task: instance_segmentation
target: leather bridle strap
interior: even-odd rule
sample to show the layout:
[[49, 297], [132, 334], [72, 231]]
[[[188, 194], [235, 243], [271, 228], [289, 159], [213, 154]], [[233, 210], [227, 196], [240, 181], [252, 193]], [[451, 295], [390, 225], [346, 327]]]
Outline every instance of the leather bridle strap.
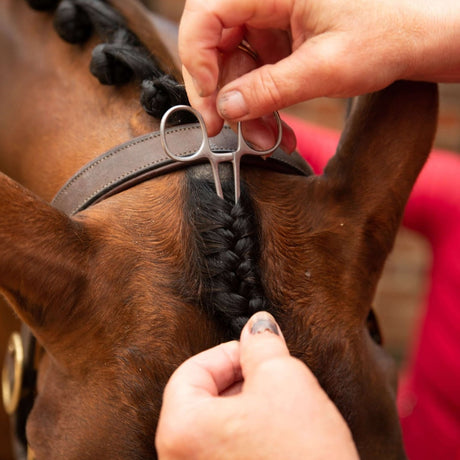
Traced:
[[[103, 199], [120, 192], [148, 179], [187, 167], [191, 164], [172, 160], [164, 151], [161, 143], [160, 132], [156, 132], [138, 137], [115, 147], [87, 164], [70, 179], [66, 183], [57, 194], [52, 202], [54, 206], [67, 214], [72, 215]], [[248, 155], [243, 158], [243, 163], [255, 164], [261, 168], [266, 168], [284, 173], [308, 176], [312, 174], [312, 170], [299, 154], [286, 155], [281, 149], [277, 149], [269, 159], [265, 160], [258, 157]], [[170, 128], [166, 132], [168, 145], [180, 156], [189, 155], [198, 149], [202, 141], [201, 129], [199, 124], [188, 124]], [[219, 135], [210, 139], [211, 148], [217, 152], [226, 152], [234, 150], [237, 145], [237, 135], [226, 125]]]

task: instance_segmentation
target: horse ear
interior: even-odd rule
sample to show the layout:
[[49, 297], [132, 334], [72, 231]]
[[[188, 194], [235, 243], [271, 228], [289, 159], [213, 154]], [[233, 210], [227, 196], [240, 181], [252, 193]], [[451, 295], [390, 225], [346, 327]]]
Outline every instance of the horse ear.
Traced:
[[0, 172], [0, 200], [1, 204], [0, 223], [0, 290], [11, 304], [17, 314], [33, 331], [45, 345], [47, 341], [46, 332], [52, 330], [54, 335], [59, 328], [55, 326], [63, 321], [66, 311], [62, 306], [76, 304], [76, 297], [85, 282], [83, 267], [87, 250], [87, 241], [84, 230], [80, 225]]
[[401, 220], [405, 205], [415, 181], [425, 162], [431, 149], [437, 125], [438, 97], [437, 86], [431, 83], [400, 81], [379, 92], [357, 98], [351, 108], [336, 154], [326, 166], [324, 174], [332, 188], [334, 194], [345, 209], [345, 215], [352, 213], [360, 219], [367, 246], [364, 268], [380, 273], [385, 259], [392, 247]]

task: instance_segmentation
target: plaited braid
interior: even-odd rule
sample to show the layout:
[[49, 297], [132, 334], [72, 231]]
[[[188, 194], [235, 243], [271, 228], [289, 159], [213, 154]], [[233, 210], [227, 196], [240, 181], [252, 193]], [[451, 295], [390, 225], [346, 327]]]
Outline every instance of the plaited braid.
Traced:
[[189, 181], [189, 192], [191, 219], [196, 229], [201, 273], [199, 302], [210, 314], [222, 322], [230, 338], [238, 338], [242, 328], [252, 314], [261, 310], [270, 310], [269, 302], [265, 296], [260, 277], [259, 266], [260, 252], [254, 208], [247, 191], [243, 183], [241, 196], [237, 204], [233, 204], [233, 185], [223, 184], [225, 200], [217, 197], [213, 183], [191, 177]]
[[[140, 42], [136, 35], [126, 28], [124, 18], [103, 0], [27, 0], [32, 8], [43, 11], [54, 11], [54, 27], [62, 39], [73, 44], [81, 44], [87, 41], [95, 31], [105, 42], [94, 47], [90, 69], [92, 73], [104, 85], [120, 85], [133, 81], [140, 83], [141, 94], [140, 101], [145, 111], [156, 118], [160, 118], [170, 107], [180, 104], [189, 104], [184, 86], [180, 84], [170, 75], [164, 74], [155, 58]], [[181, 122], [190, 121], [185, 119], [181, 120], [176, 115], [176, 121]]]

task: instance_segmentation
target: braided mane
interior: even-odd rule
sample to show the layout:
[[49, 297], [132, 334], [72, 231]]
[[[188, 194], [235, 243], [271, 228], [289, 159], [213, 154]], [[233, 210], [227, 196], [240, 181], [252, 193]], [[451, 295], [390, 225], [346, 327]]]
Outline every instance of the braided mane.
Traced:
[[27, 0], [32, 8], [42, 11], [54, 11], [54, 25], [57, 32], [62, 39], [73, 44], [83, 44], [95, 33], [105, 42], [94, 47], [90, 68], [91, 73], [104, 85], [122, 85], [132, 81], [139, 82], [141, 91], [140, 102], [146, 112], [156, 118], [160, 118], [170, 107], [180, 104], [189, 104], [184, 86], [176, 81], [174, 77], [165, 73], [155, 58], [133, 32], [129, 30], [123, 17], [110, 5], [104, 0]]
[[259, 269], [260, 250], [256, 213], [246, 185], [242, 182], [240, 200], [234, 205], [234, 188], [231, 181], [223, 181], [224, 200], [218, 197], [212, 182], [188, 174], [188, 206], [191, 221], [195, 227], [194, 239], [197, 243], [199, 282], [198, 301], [207, 312], [222, 324], [229, 339], [238, 338], [244, 325], [252, 314], [261, 310], [271, 310], [270, 302], [266, 298], [262, 285]]

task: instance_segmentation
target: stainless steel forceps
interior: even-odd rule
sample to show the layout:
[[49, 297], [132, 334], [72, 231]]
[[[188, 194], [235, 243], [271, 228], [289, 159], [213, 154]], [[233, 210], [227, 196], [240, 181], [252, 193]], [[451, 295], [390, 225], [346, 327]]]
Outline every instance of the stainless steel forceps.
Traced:
[[[235, 204], [238, 200], [240, 195], [240, 161], [242, 156], [249, 155], [263, 156], [273, 153], [280, 145], [282, 138], [282, 126], [280, 117], [278, 113], [274, 112], [275, 117], [278, 129], [278, 136], [276, 142], [271, 148], [264, 150], [257, 150], [250, 146], [244, 138], [242, 131], [242, 125], [239, 121], [237, 132], [238, 138], [236, 150], [227, 152], [217, 152], [212, 150], [204, 121], [200, 113], [193, 108], [185, 105], [179, 105], [171, 108], [166, 112], [162, 118], [160, 126], [160, 133], [162, 145], [165, 152], [171, 159], [181, 162], [185, 162], [194, 161], [202, 158], [208, 160], [211, 166], [217, 194], [220, 198], [223, 198], [223, 192], [218, 168], [220, 163], [227, 162], [232, 163], [233, 169], [235, 193]], [[189, 155], [181, 156], [175, 154], [169, 149], [166, 139], [166, 124], [169, 117], [177, 111], [189, 111], [197, 118], [201, 128], [202, 140], [200, 147], [194, 152]]]

